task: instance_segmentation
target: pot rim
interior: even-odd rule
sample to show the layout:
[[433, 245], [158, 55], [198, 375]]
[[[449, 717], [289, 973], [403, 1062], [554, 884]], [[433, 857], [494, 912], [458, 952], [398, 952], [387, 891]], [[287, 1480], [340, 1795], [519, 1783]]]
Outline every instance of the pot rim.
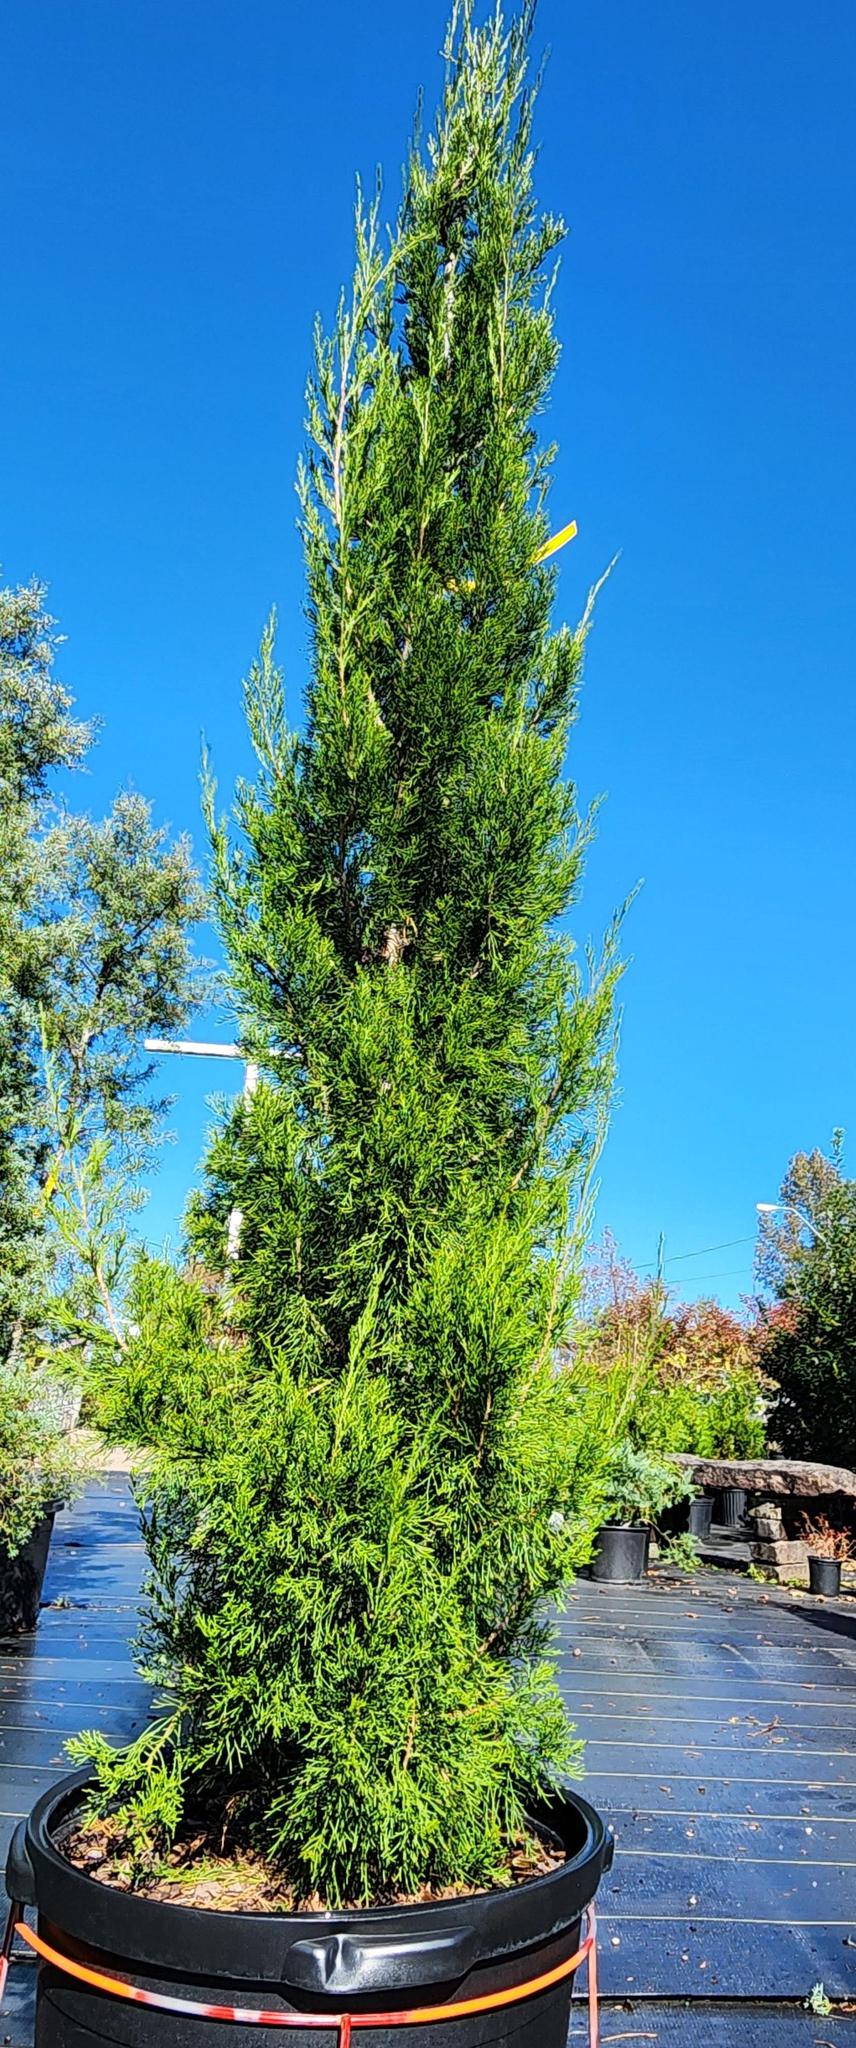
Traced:
[[600, 1814], [568, 1786], [561, 1786], [552, 1800], [532, 1804], [531, 1818], [553, 1828], [563, 1840], [583, 1838], [559, 1866], [516, 1887], [425, 1903], [278, 1913], [231, 1912], [158, 1900], [119, 1890], [73, 1867], [55, 1844], [54, 1833], [79, 1804], [92, 1773], [87, 1768], [64, 1777], [36, 1802], [17, 1839], [33, 1896], [27, 1899], [50, 1925], [93, 1949], [130, 1959], [128, 1966], [175, 1970], [187, 1977], [289, 1982], [288, 1954], [322, 1937], [336, 1945], [368, 1936], [434, 1937], [439, 1950], [444, 1934], [475, 1961], [491, 1955], [512, 1955], [571, 1927], [594, 1897], [602, 1873], [612, 1862], [613, 1838]]

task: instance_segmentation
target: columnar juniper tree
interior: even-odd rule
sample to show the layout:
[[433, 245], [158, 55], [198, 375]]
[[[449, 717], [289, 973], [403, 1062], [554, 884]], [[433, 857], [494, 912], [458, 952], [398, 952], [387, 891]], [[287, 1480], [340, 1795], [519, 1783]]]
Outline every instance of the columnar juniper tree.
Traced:
[[256, 1845], [304, 1896], [361, 1899], [500, 1878], [526, 1806], [575, 1756], [545, 1652], [539, 1607], [586, 1553], [609, 1431], [600, 1442], [554, 1352], [568, 1325], [581, 1202], [611, 1072], [615, 942], [583, 973], [560, 921], [575, 897], [589, 828], [562, 773], [590, 612], [576, 632], [549, 630], [554, 574], [533, 560], [548, 531], [544, 504], [550, 459], [535, 435], [557, 357], [549, 303], [549, 266], [563, 229], [532, 198], [531, 93], [524, 84], [529, 13], [507, 34], [498, 18], [477, 29], [467, 5], [452, 17], [443, 103], [432, 138], [410, 156], [402, 213], [387, 253], [376, 208], [358, 209], [356, 275], [329, 342], [319, 333], [309, 399], [310, 449], [300, 480], [313, 649], [304, 736], [287, 730], [270, 628], [245, 693], [259, 776], [238, 792], [236, 846], [209, 796], [219, 908], [246, 1041], [268, 1077], [218, 1138], [191, 1232], [210, 1267], [232, 1203], [243, 1212], [240, 1252], [218, 1294], [153, 1263], [141, 1268], [134, 1311], [139, 1332], [103, 1402], [112, 1429], [152, 1441], [150, 1545], [157, 1579], [147, 1658], [167, 1697], [159, 1725], [123, 1755], [90, 1736], [104, 1806], [118, 1808], [142, 1864], [188, 1828]]

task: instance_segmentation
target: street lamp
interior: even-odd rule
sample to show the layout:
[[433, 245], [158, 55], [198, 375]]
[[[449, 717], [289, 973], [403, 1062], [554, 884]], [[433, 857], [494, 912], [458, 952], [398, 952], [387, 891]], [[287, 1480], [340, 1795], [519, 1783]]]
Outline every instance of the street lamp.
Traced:
[[786, 1211], [797, 1217], [802, 1226], [810, 1230], [818, 1240], [831, 1246], [831, 1240], [811, 1216], [792, 1203], [784, 1201], [774, 1202], [757, 1202], [755, 1206], [758, 1214], [764, 1216]]
[[[247, 1060], [243, 1050], [238, 1044], [228, 1044], [148, 1038], [144, 1040], [144, 1050], [159, 1054], [171, 1054], [245, 1060], [243, 1096], [246, 1103], [250, 1100], [258, 1084], [259, 1070], [257, 1063]], [[243, 1217], [240, 1209], [232, 1208], [229, 1218], [227, 1237], [227, 1262], [232, 1264], [238, 1253]]]

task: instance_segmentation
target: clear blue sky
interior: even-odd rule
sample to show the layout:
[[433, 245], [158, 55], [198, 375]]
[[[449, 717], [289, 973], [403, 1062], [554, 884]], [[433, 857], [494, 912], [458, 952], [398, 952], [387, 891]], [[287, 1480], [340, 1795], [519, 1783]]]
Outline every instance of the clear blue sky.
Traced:
[[[600, 604], [573, 763], [583, 794], [609, 793], [576, 928], [595, 933], [631, 883], [646, 878], [628, 925], [621, 1091], [604, 1165], [599, 1216], [638, 1263], [653, 1259], [661, 1228], [671, 1257], [752, 1235], [755, 1199], [774, 1194], [788, 1156], [854, 1119], [854, 645], [856, 13], [852, 0], [692, 0], [543, 0], [537, 36], [552, 49], [541, 107], [540, 193], [570, 224], [556, 310], [564, 347], [551, 424], [561, 446], [553, 499], [556, 525], [575, 515], [581, 536], [562, 557], [558, 613], [576, 618], [588, 585], [618, 548], [622, 561]], [[306, 665], [293, 485], [313, 313], [329, 314], [349, 266], [352, 173], [384, 165], [391, 210], [418, 82], [436, 97], [442, 2], [297, 5], [291, 0], [6, 0], [4, 34], [7, 89], [0, 138], [4, 233], [0, 377], [0, 556], [7, 581], [44, 575], [68, 640], [62, 666], [82, 708], [107, 720], [97, 759], [78, 796], [96, 811], [130, 781], [200, 845], [196, 766], [204, 727], [225, 785], [246, 763], [238, 684], [273, 600], [295, 710]], [[180, 1063], [177, 1133], [146, 1216], [149, 1236], [172, 1229], [202, 1146], [206, 1094], [222, 1076]], [[735, 1299], [750, 1280], [752, 1245], [674, 1264], [683, 1288]]]

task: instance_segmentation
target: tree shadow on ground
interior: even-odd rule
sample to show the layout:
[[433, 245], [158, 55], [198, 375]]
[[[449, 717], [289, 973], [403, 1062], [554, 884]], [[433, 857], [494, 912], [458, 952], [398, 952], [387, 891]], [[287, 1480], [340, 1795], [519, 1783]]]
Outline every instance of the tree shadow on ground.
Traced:
[[856, 1641], [856, 1606], [848, 1614], [818, 1606], [801, 1605], [795, 1610], [793, 1605], [771, 1600], [770, 1605], [777, 1612], [793, 1617], [796, 1610], [802, 1620], [827, 1633], [836, 1635], [844, 1641]]

